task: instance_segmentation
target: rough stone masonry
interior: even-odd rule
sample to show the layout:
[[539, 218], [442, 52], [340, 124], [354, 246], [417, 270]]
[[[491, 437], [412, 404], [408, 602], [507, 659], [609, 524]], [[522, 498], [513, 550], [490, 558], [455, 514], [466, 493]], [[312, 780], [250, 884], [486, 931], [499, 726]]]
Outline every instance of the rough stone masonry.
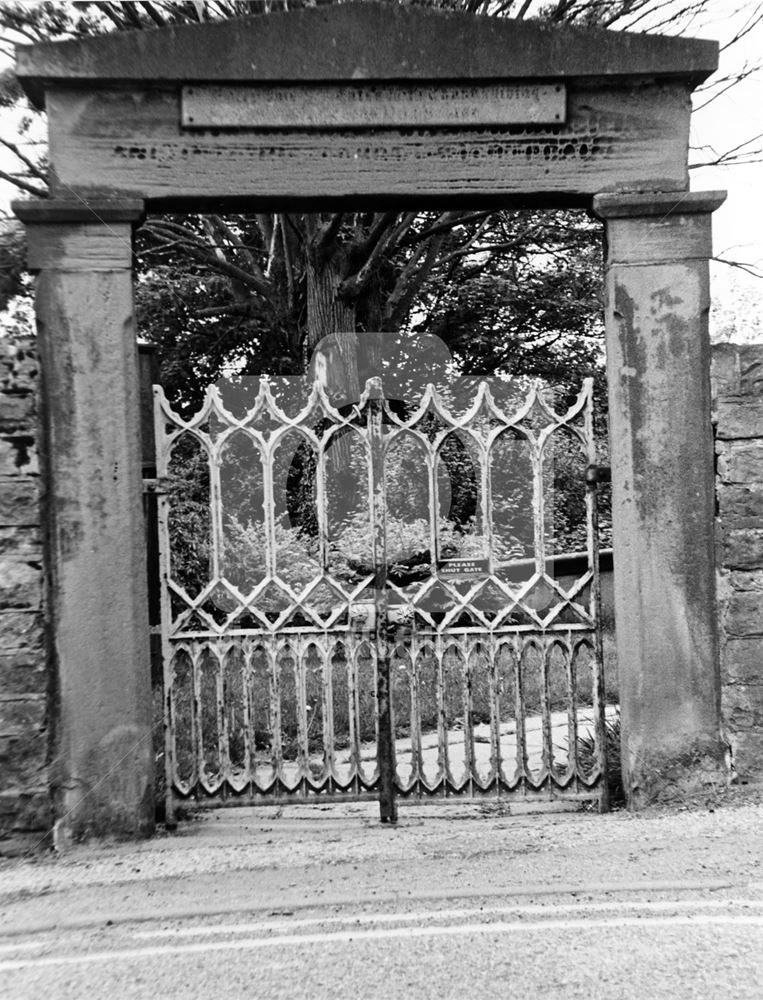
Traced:
[[37, 392], [38, 363], [33, 338], [0, 338], [0, 637], [0, 839], [32, 839], [49, 830], [52, 822], [47, 767], [50, 688], [44, 641], [43, 583], [40, 502], [40, 479], [37, 455]]
[[718, 599], [723, 717], [732, 746], [734, 769], [741, 780], [758, 782], [763, 779], [763, 345], [742, 346], [724, 343], [713, 350], [712, 384], [716, 427], [716, 472]]

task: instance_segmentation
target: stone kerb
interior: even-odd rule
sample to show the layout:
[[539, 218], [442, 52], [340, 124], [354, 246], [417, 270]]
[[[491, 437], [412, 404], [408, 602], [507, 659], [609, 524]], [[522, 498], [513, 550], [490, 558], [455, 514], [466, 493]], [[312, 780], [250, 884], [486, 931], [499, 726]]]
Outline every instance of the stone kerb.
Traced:
[[33, 338], [0, 338], [0, 634], [3, 640], [0, 649], [0, 855], [48, 831], [52, 821], [47, 775], [47, 696], [48, 680], [44, 648], [42, 556], [39, 473], [37, 459], [37, 359]]
[[720, 630], [723, 716], [732, 747], [734, 768], [741, 781], [763, 780], [763, 345], [721, 344], [714, 347], [712, 376], [716, 439], [717, 544], [719, 619]]

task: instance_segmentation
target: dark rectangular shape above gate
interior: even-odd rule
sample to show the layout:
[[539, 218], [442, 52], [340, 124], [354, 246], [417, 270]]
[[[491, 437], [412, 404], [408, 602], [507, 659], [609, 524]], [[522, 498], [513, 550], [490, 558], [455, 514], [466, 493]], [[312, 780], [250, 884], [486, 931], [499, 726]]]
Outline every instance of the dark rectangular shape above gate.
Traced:
[[382, 83], [357, 85], [271, 85], [247, 86], [204, 85], [183, 87], [181, 97], [181, 123], [186, 128], [325, 128], [494, 125], [555, 124], [565, 120], [566, 86], [560, 83], [530, 83], [444, 84], [435, 88], [419, 84]]

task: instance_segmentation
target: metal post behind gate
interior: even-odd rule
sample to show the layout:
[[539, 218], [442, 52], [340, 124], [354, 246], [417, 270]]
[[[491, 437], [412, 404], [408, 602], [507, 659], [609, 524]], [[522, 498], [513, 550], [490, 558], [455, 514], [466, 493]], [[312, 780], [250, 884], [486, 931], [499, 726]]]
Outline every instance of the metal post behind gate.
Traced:
[[389, 640], [387, 583], [386, 522], [386, 489], [384, 475], [383, 398], [381, 379], [368, 379], [367, 388], [369, 394], [368, 425], [370, 449], [369, 478], [373, 532], [374, 594], [374, 626], [377, 667], [377, 690], [379, 791], [380, 819], [382, 823], [397, 823], [397, 804], [395, 794], [395, 751], [390, 678], [392, 646]]

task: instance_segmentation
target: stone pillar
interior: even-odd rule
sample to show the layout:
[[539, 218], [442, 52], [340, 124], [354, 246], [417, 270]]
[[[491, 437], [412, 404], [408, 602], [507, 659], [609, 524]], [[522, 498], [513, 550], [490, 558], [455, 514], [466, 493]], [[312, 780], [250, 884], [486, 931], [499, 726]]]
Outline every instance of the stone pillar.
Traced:
[[36, 307], [42, 388], [44, 518], [51, 665], [55, 678], [52, 713], [55, 730], [50, 772], [58, 842], [99, 834], [142, 836], [153, 830], [153, 785], [149, 642], [142, 500], [138, 360], [133, 316], [131, 225], [143, 214], [142, 201], [127, 201], [84, 204], [42, 201], [16, 203], [13, 210], [27, 225], [30, 269], [38, 273]]
[[606, 332], [612, 477], [616, 624], [623, 739], [623, 773], [630, 808], [691, 795], [726, 783], [725, 747], [721, 732], [714, 548], [714, 470], [710, 391], [709, 298], [710, 215], [724, 200], [725, 192], [636, 195], [603, 194], [594, 198], [594, 210], [606, 223]]

